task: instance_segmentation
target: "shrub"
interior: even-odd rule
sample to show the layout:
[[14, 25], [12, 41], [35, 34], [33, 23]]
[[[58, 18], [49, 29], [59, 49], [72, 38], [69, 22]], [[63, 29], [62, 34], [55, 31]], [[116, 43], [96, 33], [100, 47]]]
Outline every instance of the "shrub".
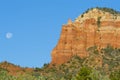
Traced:
[[115, 71], [110, 74], [110, 79], [113, 80], [120, 80], [120, 69], [119, 71]]
[[91, 74], [92, 70], [90, 68], [86, 67], [82, 67], [76, 76], [76, 80], [90, 80], [92, 79], [88, 76]]
[[101, 17], [98, 17], [97, 19], [97, 23], [98, 29], [100, 27], [101, 21], [100, 22]]

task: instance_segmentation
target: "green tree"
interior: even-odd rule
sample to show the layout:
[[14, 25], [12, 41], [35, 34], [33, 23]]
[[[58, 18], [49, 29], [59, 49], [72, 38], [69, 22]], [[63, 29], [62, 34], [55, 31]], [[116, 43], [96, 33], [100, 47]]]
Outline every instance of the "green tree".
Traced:
[[76, 80], [92, 80], [90, 76], [89, 76], [92, 72], [91, 68], [86, 67], [82, 67], [76, 76]]

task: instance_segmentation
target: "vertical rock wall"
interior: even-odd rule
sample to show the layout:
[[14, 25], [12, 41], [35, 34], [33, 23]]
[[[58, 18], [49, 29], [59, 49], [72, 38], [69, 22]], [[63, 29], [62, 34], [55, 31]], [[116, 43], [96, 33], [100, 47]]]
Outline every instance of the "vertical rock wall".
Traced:
[[99, 26], [98, 28], [97, 22], [96, 20], [91, 18], [86, 20], [82, 23], [76, 22], [72, 23], [69, 19], [69, 21], [67, 25], [63, 25], [62, 30], [59, 41], [58, 42], [58, 43], [54, 49], [53, 48], [52, 55], [52, 62], [50, 63], [55, 64], [61, 64], [68, 61], [72, 56], [77, 55], [81, 57], [82, 58], [89, 56], [89, 55], [86, 50], [87, 50], [87, 48], [91, 47], [96, 45], [97, 46], [100, 48], [106, 47], [108, 44], [114, 47], [120, 47], [120, 21], [115, 22], [107, 21], [102, 21], [99, 29]]

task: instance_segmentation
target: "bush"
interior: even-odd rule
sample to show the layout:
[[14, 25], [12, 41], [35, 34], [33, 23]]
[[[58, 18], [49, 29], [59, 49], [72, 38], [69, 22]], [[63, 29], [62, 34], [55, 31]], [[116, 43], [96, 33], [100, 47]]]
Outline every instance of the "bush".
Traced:
[[113, 80], [120, 80], [120, 69], [119, 71], [115, 71], [110, 74], [110, 79]]
[[92, 79], [88, 76], [92, 73], [92, 70], [90, 68], [86, 67], [82, 67], [76, 76], [76, 80], [90, 80]]
[[101, 21], [100, 22], [101, 17], [98, 17], [97, 19], [97, 23], [98, 29], [100, 27]]

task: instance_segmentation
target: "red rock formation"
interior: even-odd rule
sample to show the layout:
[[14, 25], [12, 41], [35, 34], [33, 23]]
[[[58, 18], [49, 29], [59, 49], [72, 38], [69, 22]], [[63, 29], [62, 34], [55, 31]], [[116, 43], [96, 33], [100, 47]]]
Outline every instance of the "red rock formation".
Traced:
[[77, 55], [81, 57], [82, 58], [89, 56], [89, 55], [86, 50], [87, 50], [87, 48], [91, 47], [96, 45], [97, 46], [100, 48], [106, 47], [109, 44], [114, 47], [120, 47], [120, 21], [101, 21], [100, 23], [100, 27], [98, 27], [98, 24], [96, 19], [92, 18], [88, 19], [87, 19], [82, 22], [74, 21], [76, 22], [71, 22], [71, 20], [70, 19], [67, 25], [63, 25], [61, 35], [57, 45], [53, 50], [52, 53], [52, 62], [50, 63], [55, 64], [61, 64], [69, 60], [72, 56]]
[[4, 70], [4, 69], [7, 70], [10, 75], [18, 76], [16, 75], [20, 74], [18, 75], [23, 74], [26, 72], [29, 73], [33, 72], [33, 69], [31, 68], [23, 68], [19, 66], [15, 65], [11, 63], [8, 63], [6, 60], [5, 62], [1, 62], [0, 64], [0, 68]]

